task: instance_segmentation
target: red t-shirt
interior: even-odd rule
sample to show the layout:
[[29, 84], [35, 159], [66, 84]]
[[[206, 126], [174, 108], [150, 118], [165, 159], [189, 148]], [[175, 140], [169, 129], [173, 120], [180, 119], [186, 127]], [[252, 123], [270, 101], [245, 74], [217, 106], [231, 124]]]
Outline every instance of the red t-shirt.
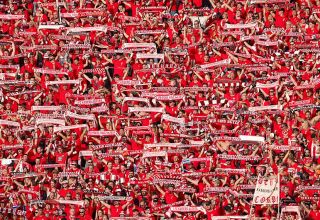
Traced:
[[66, 153], [57, 153], [55, 154], [56, 158], [56, 163], [59, 164], [65, 164], [67, 160], [68, 154]]

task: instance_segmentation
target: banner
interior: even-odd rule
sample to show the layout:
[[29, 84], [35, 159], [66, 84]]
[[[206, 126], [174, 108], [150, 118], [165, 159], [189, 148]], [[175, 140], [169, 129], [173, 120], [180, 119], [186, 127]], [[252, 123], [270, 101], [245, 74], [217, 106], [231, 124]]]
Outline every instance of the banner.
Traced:
[[224, 60], [223, 60], [212, 63], [200, 65], [200, 67], [204, 69], [214, 67], [224, 66], [222, 65], [230, 64], [231, 60], [232, 59], [226, 59]]
[[[54, 50], [58, 49], [58, 46], [56, 45], [34, 45], [33, 48], [35, 50]], [[27, 49], [32, 50], [32, 48], [24, 48]]]
[[62, 125], [60, 126], [65, 126], [65, 120], [61, 119], [53, 119], [41, 118], [37, 118], [36, 121], [36, 125], [42, 124], [49, 125], [49, 126], [53, 124]]
[[141, 7], [139, 8], [139, 12], [143, 13], [144, 12], [159, 12], [166, 11], [167, 9], [167, 7], [165, 6], [147, 6], [145, 7]]
[[243, 142], [257, 142], [264, 143], [265, 141], [264, 137], [260, 136], [255, 136], [243, 135], [239, 135], [240, 140]]
[[240, 24], [228, 24], [226, 23], [223, 28], [226, 29], [241, 29], [250, 28], [254, 28], [258, 25], [255, 21], [254, 23]]
[[60, 204], [75, 205], [82, 206], [84, 205], [84, 201], [68, 200], [46, 200], [46, 203], [55, 204]]
[[99, 200], [103, 200], [118, 201], [124, 201], [128, 199], [129, 198], [131, 197], [121, 196], [98, 196]]
[[74, 118], [82, 120], [95, 120], [95, 115], [93, 114], [85, 115], [81, 115], [74, 113], [70, 111], [66, 111], [65, 116], [66, 117]]
[[0, 65], [0, 69], [20, 69], [20, 66], [18, 65], [14, 65], [8, 64], [10, 65]]
[[216, 192], [220, 193], [222, 192], [226, 192], [231, 188], [227, 187], [206, 187], [205, 189], [204, 187], [204, 191], [205, 193]]
[[50, 29], [54, 30], [63, 28], [65, 26], [63, 25], [44, 25], [40, 24], [38, 28], [39, 30], [44, 29]]
[[54, 131], [54, 133], [62, 131], [75, 129], [82, 128], [88, 128], [88, 125], [86, 124], [79, 124], [79, 125], [63, 126], [58, 127], [54, 127], [53, 133]]
[[286, 3], [290, 2], [287, 0], [251, 0], [250, 3], [251, 4], [275, 4]]
[[128, 86], [132, 86], [141, 84], [141, 81], [139, 80], [118, 80], [117, 79], [116, 84], [121, 85]]
[[165, 30], [136, 30], [135, 33], [136, 35], [140, 35], [141, 33], [141, 35], [154, 34], [160, 34], [165, 33]]
[[89, 131], [87, 135], [90, 136], [115, 136], [119, 138], [120, 136], [117, 131], [107, 131], [101, 130], [103, 131], [99, 130], [101, 131]]
[[164, 120], [169, 121], [174, 123], [183, 124], [185, 123], [185, 118], [179, 118], [171, 116], [168, 114], [163, 114], [161, 118], [162, 122]]
[[31, 110], [34, 111], [58, 111], [62, 110], [62, 106], [32, 106]]
[[89, 99], [85, 100], [77, 100], [73, 103], [76, 105], [93, 105], [98, 104], [105, 103], [105, 99]]
[[202, 158], [186, 158], [182, 160], [182, 164], [186, 164], [194, 162], [206, 162], [212, 160], [212, 158], [210, 157], [206, 157]]
[[163, 113], [165, 112], [163, 107], [129, 107], [128, 109], [128, 113], [135, 112], [154, 112]]
[[98, 17], [99, 16], [105, 16], [106, 14], [105, 12], [101, 11], [90, 11], [86, 12], [77, 12], [65, 13], [61, 13], [61, 17], [66, 18], [78, 18], [92, 16]]
[[239, 219], [241, 220], [246, 219], [250, 219], [248, 215], [244, 216], [211, 216], [211, 220], [228, 220]]
[[183, 182], [180, 180], [173, 179], [167, 178], [169, 179], [162, 179], [156, 178], [152, 180], [152, 183], [157, 184], [171, 184], [177, 186], [181, 186]]
[[86, 32], [97, 31], [103, 32], [110, 31], [120, 31], [120, 29], [116, 27], [106, 26], [95, 26], [93, 27], [72, 27], [67, 29], [67, 34], [70, 33]]
[[293, 212], [297, 213], [297, 218], [296, 216], [295, 220], [302, 220], [302, 218], [300, 212], [300, 207], [298, 206], [286, 206], [282, 208], [281, 211], [280, 219], [286, 219], [285, 217], [285, 213], [287, 212], [291, 213]]
[[140, 102], [144, 102], [148, 104], [150, 106], [149, 100], [148, 98], [134, 97], [125, 97], [122, 102], [123, 105], [125, 103], [123, 102], [129, 101]]
[[262, 159], [258, 156], [241, 155], [229, 155], [219, 154], [218, 153], [217, 158], [227, 160], [233, 160], [250, 161], [258, 160]]
[[242, 174], [242, 175], [246, 174], [247, 170], [245, 169], [241, 169], [225, 168], [217, 168], [214, 170], [218, 173], [235, 174]]
[[279, 176], [272, 176], [268, 177], [258, 177], [254, 194], [253, 199], [253, 204], [260, 204], [264, 205], [275, 204], [279, 204], [280, 198], [280, 185]]
[[144, 152], [142, 156], [142, 158], [155, 157], [167, 157], [167, 152], [165, 151], [152, 151], [148, 152]]
[[46, 81], [46, 86], [51, 85], [63, 85], [76, 84], [80, 84], [80, 80], [78, 79], [76, 80], [64, 80], [50, 81]]
[[156, 148], [163, 147], [176, 148], [179, 143], [163, 143], [159, 142], [161, 143], [148, 144], [144, 144], [144, 149]]
[[149, 54], [141, 53], [137, 53], [136, 55], [136, 59], [164, 59], [164, 54]]
[[72, 49], [91, 49], [91, 45], [89, 44], [66, 44], [64, 45], [60, 48], [69, 50]]
[[310, 99], [306, 99], [308, 100], [293, 101], [289, 102], [289, 107], [299, 107], [305, 105], [311, 105], [312, 103]]
[[39, 68], [33, 68], [34, 72], [38, 73], [47, 74], [55, 75], [59, 74], [68, 75], [68, 74], [69, 73], [58, 70], [51, 69]]
[[125, 126], [125, 131], [141, 130], [149, 130], [150, 132], [151, 128], [150, 126], [127, 126], [126, 128]]
[[79, 154], [80, 158], [81, 156], [85, 157], [89, 157], [93, 156], [93, 152], [90, 150], [82, 150], [84, 151], [80, 151]]
[[[34, 83], [25, 81], [11, 80], [3, 80], [5, 81], [0, 81], [0, 85], [8, 85], [12, 84], [19, 85], [29, 85]], [[0, 56], [0, 59], [10, 59], [14, 57], [8, 57]]]
[[123, 143], [111, 143], [109, 144], [93, 145], [92, 146], [92, 150], [95, 151], [96, 151], [107, 148], [120, 147], [124, 146], [123, 145]]
[[0, 120], [0, 125], [3, 125], [16, 127], [20, 127], [20, 123], [18, 122], [6, 120]]
[[282, 106], [280, 105], [271, 105], [267, 106], [261, 106], [249, 107], [248, 110], [251, 111], [258, 111], [273, 110], [282, 110]]
[[154, 98], [159, 101], [166, 101], [177, 100], [181, 100], [185, 99], [185, 95], [156, 95]]
[[200, 206], [200, 207], [184, 206], [175, 206], [177, 207], [172, 207], [171, 206], [170, 211], [175, 212], [196, 212], [201, 211], [206, 213], [205, 209], [204, 208]]
[[65, 164], [39, 164], [34, 166], [36, 167], [34, 168], [42, 168], [46, 169], [57, 168], [61, 167], [59, 168], [64, 168], [65, 166]]
[[156, 47], [155, 43], [124, 43], [122, 47], [122, 49], [135, 48], [140, 48], [138, 47], [147, 48], [156, 48]]
[[261, 40], [255, 42], [256, 45], [267, 46], [267, 47], [272, 46], [278, 46], [278, 42], [276, 41], [259, 41]]
[[97, 113], [108, 112], [109, 110], [110, 109], [106, 106], [100, 106], [92, 108], [91, 109], [91, 113]]
[[57, 175], [60, 177], [80, 177], [78, 176], [82, 173], [80, 171], [78, 172], [61, 172]]
[[301, 151], [301, 147], [300, 146], [296, 146], [295, 148], [295, 146], [283, 145], [269, 145], [267, 146], [269, 149], [281, 151], [285, 152], [289, 150], [297, 151]]
[[27, 91], [15, 92], [7, 93], [7, 96], [17, 96], [25, 94], [39, 93], [42, 91], [36, 90], [31, 90]]
[[177, 206], [173, 207], [170, 207], [170, 208], [165, 214], [170, 217], [171, 217], [172, 213], [175, 212], [200, 212], [198, 211], [205, 213], [206, 213], [206, 209], [205, 211], [204, 207], [200, 206], [201, 207], [195, 206]]
[[24, 145], [20, 144], [16, 144], [14, 145], [4, 145], [0, 146], [1, 151], [2, 150], [6, 150], [19, 149], [23, 149], [24, 147]]
[[279, 82], [277, 81], [273, 83], [264, 84], [260, 83], [256, 83], [256, 88], [270, 88], [277, 87], [279, 84]]
[[0, 20], [21, 20], [25, 18], [24, 15], [20, 15], [6, 14], [1, 14], [0, 16]]

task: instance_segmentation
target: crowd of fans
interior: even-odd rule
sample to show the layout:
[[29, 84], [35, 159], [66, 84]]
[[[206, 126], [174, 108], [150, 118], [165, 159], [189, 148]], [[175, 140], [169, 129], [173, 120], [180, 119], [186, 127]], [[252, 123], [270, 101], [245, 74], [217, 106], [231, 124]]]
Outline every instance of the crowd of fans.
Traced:
[[[213, 219], [217, 216], [226, 216], [218, 219], [231, 219], [241, 215], [243, 219], [280, 219], [320, 219], [320, 163], [319, 130], [320, 126], [319, 27], [320, 1], [316, 0], [220, 0], [57, 0], [1, 0], [0, 65], [0, 156], [1, 160], [0, 193], [0, 219], [100, 220], [105, 219]], [[279, 204], [254, 204], [253, 197], [257, 179], [262, 176], [279, 176], [280, 186]], [[283, 212], [287, 206], [298, 207], [299, 212]]]

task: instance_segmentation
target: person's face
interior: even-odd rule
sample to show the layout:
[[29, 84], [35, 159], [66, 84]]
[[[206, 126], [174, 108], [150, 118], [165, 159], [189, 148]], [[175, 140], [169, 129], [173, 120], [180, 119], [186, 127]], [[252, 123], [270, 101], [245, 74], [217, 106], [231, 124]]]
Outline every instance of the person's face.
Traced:
[[317, 204], [315, 202], [313, 205], [312, 203], [312, 208], [313, 210], [317, 210]]
[[307, 90], [307, 94], [308, 96], [312, 96], [312, 91], [311, 90]]
[[75, 211], [72, 207], [72, 209], [70, 209], [70, 215], [73, 216], [75, 215]]
[[309, 112], [306, 113], [306, 118], [309, 119], [311, 118], [311, 113]]
[[175, 86], [175, 84], [176, 84], [174, 80], [171, 80], [170, 82], [170, 86]]
[[280, 98], [279, 101], [280, 104], [283, 104], [284, 102], [283, 98]]
[[[145, 207], [146, 205], [147, 204], [143, 201], [140, 202], [140, 207]], [[144, 194], [145, 196], [146, 192], [145, 189], [144, 191], [143, 189], [142, 194]]]
[[43, 211], [43, 209], [41, 208], [39, 209], [38, 210], [38, 215], [42, 215]]
[[270, 90], [270, 96], [273, 96], [274, 94], [274, 90]]
[[79, 209], [79, 212], [81, 216], [84, 216], [85, 212], [85, 210], [83, 209]]
[[227, 19], [228, 17], [228, 16], [227, 12], [224, 12], [222, 16], [224, 18], [222, 19]]
[[42, 152], [42, 148], [40, 147], [38, 147], [37, 150], [38, 153], [41, 153]]
[[134, 209], [133, 214], [134, 217], [139, 215], [139, 213], [136, 209], [135, 211]]

